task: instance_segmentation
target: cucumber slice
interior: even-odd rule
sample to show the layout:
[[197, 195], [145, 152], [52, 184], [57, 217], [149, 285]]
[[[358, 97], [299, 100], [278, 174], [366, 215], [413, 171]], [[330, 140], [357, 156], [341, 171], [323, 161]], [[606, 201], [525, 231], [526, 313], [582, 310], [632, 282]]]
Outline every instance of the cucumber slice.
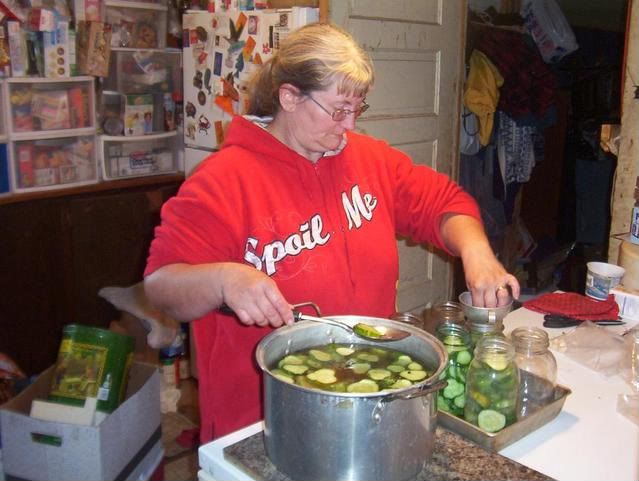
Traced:
[[457, 362], [462, 365], [466, 365], [469, 364], [472, 358], [471, 354], [467, 351], [459, 351], [456, 358]]
[[318, 369], [322, 368], [323, 364], [315, 359], [310, 358], [306, 360], [306, 364], [310, 367], [314, 369]]
[[485, 431], [492, 433], [499, 431], [505, 427], [506, 421], [506, 417], [501, 413], [497, 411], [489, 409], [485, 409], [480, 412], [478, 416], [478, 426]]
[[400, 389], [412, 386], [413, 383], [407, 379], [400, 379], [391, 385], [391, 388], [396, 389]]
[[275, 374], [274, 372], [274, 376], [278, 379], [287, 383], [295, 384], [295, 382], [293, 378], [284, 374]]
[[367, 375], [372, 379], [378, 381], [387, 378], [391, 376], [391, 372], [387, 370], [383, 369], [372, 369], [367, 372]]
[[412, 362], [413, 362], [411, 358], [407, 355], [401, 355], [395, 360], [394, 364], [403, 365], [401, 366], [406, 366]]
[[415, 371], [424, 370], [423, 366], [420, 364], [416, 362], [411, 362], [411, 363], [407, 365], [407, 369], [410, 370]]
[[309, 381], [305, 375], [298, 375], [296, 376], [295, 377], [295, 383], [303, 387], [317, 389], [316, 385], [315, 385]]
[[509, 361], [502, 355], [496, 355], [492, 356], [487, 356], [485, 359], [485, 363], [492, 369], [496, 371], [503, 371], [508, 365]]
[[359, 323], [353, 326], [353, 330], [356, 334], [373, 339], [382, 337], [382, 333], [379, 332], [375, 326], [373, 326], [361, 323]]
[[331, 384], [337, 382], [337, 379], [335, 375], [335, 371], [331, 369], [320, 369], [308, 374], [307, 375], [308, 378], [314, 381], [316, 381], [322, 384]]
[[367, 393], [378, 392], [379, 388], [378, 384], [374, 381], [369, 379], [363, 379], [359, 381], [348, 385], [347, 387], [347, 391], [353, 393]]
[[304, 365], [285, 364], [282, 367], [283, 370], [289, 372], [293, 374], [304, 374], [309, 368], [308, 366]]
[[285, 382], [291, 383], [295, 382], [292, 376], [280, 369], [272, 369], [272, 374], [277, 378]]
[[490, 399], [486, 396], [480, 392], [473, 390], [471, 391], [470, 392], [470, 397], [478, 404], [483, 408], [487, 408], [490, 404]]
[[465, 396], [466, 395], [462, 394], [456, 397], [455, 397], [453, 401], [455, 406], [462, 409], [465, 407]]
[[367, 363], [356, 363], [350, 366], [350, 368], [357, 374], [365, 374], [371, 367], [371, 365]]
[[341, 355], [346, 357], [354, 353], [355, 352], [353, 349], [345, 347], [339, 347], [335, 349], [336, 352]]
[[379, 361], [379, 356], [374, 354], [364, 352], [359, 354], [356, 357], [361, 360], [374, 363]]
[[443, 390], [443, 395], [445, 398], [452, 399], [458, 396], [464, 394], [465, 386], [454, 379], [448, 379], [448, 384]]
[[427, 372], [422, 370], [406, 370], [399, 373], [401, 377], [411, 381], [418, 381], [426, 378], [427, 376]]
[[392, 364], [388, 366], [387, 365], [386, 369], [392, 372], [398, 373], [404, 371], [406, 368], [403, 366], [395, 364]]
[[300, 365], [304, 364], [304, 360], [299, 357], [295, 355], [289, 355], [285, 357], [277, 364], [280, 368], [284, 365], [288, 364], [289, 365]]
[[309, 351], [309, 354], [318, 361], [324, 362], [329, 361], [333, 358], [331, 356], [330, 354], [319, 350], [313, 349]]
[[450, 408], [448, 404], [444, 398], [440, 395], [438, 395], [437, 398], [437, 408], [442, 411], [449, 412], [450, 412]]
[[464, 343], [463, 339], [459, 336], [454, 335], [450, 335], [445, 337], [444, 338], [442, 342], [446, 345], [455, 346], [463, 345]]

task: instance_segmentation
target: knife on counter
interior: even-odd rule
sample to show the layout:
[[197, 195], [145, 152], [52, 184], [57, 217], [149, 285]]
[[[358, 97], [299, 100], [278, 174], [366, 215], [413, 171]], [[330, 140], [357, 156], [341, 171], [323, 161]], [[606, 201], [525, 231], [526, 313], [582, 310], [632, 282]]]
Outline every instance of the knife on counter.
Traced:
[[[572, 317], [555, 314], [545, 314], [544, 319], [543, 326], [550, 328], [560, 328], [580, 325], [584, 320], [572, 318]], [[605, 326], [625, 325], [625, 321], [618, 319], [606, 319], [602, 320], [593, 320], [589, 321], [598, 325]]]

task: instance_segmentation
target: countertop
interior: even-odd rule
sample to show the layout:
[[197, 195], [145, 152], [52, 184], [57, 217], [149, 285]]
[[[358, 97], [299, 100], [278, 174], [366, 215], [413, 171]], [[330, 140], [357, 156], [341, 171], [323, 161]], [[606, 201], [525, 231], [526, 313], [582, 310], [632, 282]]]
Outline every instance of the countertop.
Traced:
[[[548, 480], [553, 479], [500, 455], [489, 452], [453, 433], [438, 426], [436, 432], [434, 449], [431, 461], [425, 465], [422, 471], [413, 481], [429, 481], [502, 480]], [[240, 469], [246, 471], [251, 478], [260, 481], [290, 481], [290, 478], [278, 471], [265, 454], [263, 439], [263, 433], [259, 432], [239, 442], [224, 448], [224, 455], [226, 459]]]

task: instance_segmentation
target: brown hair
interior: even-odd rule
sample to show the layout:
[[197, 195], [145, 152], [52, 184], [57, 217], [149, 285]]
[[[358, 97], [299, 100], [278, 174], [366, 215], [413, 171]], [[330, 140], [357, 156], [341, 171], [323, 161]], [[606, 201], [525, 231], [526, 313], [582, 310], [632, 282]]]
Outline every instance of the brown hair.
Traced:
[[291, 33], [281, 42], [280, 47], [273, 57], [260, 68], [251, 80], [249, 88], [249, 101], [247, 114], [260, 116], [275, 115], [279, 109], [279, 89], [281, 85], [288, 83], [298, 88], [302, 94], [327, 89], [337, 80], [338, 94], [364, 96], [375, 81], [372, 63], [368, 55], [355, 41], [349, 33], [334, 25], [314, 23], [302, 27]]

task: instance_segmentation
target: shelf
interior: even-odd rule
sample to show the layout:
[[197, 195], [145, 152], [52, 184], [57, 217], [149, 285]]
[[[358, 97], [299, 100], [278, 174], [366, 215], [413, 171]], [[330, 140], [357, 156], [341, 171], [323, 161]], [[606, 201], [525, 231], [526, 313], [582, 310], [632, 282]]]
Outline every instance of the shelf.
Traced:
[[105, 2], [105, 6], [110, 7], [129, 8], [151, 10], [163, 11], [167, 11], [169, 8], [165, 5], [161, 5], [152, 3], [129, 1], [123, 0], [122, 1], [112, 0], [108, 0]]
[[184, 174], [178, 172], [177, 174], [159, 175], [101, 182], [88, 185], [76, 186], [63, 189], [31, 192], [5, 195], [0, 197], [0, 205], [10, 204], [35, 200], [63, 197], [74, 195], [122, 189], [128, 189], [143, 186], [169, 184], [184, 181]]
[[85, 127], [83, 128], [65, 129], [47, 130], [23, 132], [14, 132], [9, 135], [10, 140], [16, 142], [20, 141], [53, 139], [70, 137], [89, 136], [96, 134], [96, 127]]
[[103, 141], [116, 142], [124, 142], [147, 141], [151, 141], [159, 139], [169, 138], [177, 136], [177, 129], [172, 131], [154, 133], [136, 136], [123, 136], [99, 135]]
[[11, 77], [4, 79], [5, 82], [13, 84], [14, 83], [39, 84], [76, 83], [84, 81], [88, 81], [93, 82], [95, 77], [89, 76], [74, 76], [72, 77], [58, 77], [54, 78], [40, 77]]

